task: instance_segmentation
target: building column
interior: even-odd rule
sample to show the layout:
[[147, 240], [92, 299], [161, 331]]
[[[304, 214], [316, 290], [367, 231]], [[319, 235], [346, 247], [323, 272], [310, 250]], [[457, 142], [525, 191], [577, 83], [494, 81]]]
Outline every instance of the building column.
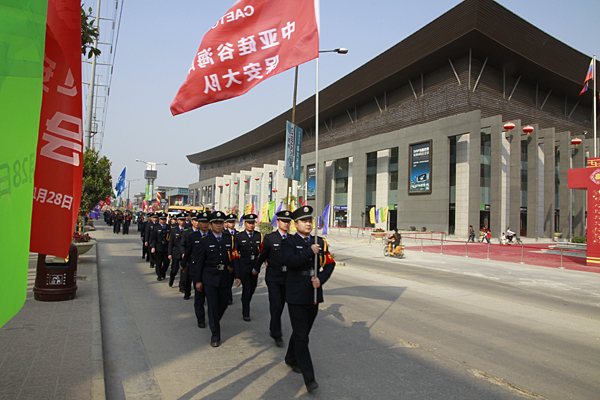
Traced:
[[469, 215], [469, 183], [470, 167], [469, 163], [470, 155], [470, 134], [464, 134], [456, 137], [456, 183], [455, 206], [455, 235], [460, 236], [468, 237]]
[[469, 184], [468, 188], [469, 192], [468, 216], [469, 220], [466, 228], [468, 229], [468, 225], [473, 225], [478, 240], [478, 238], [480, 219], [480, 210], [481, 196], [480, 189], [481, 173], [480, 169], [481, 159], [481, 130], [479, 129], [476, 131], [470, 133], [470, 140], [469, 159], [472, 164], [472, 168], [469, 168]]
[[540, 130], [540, 135], [543, 136], [544, 156], [544, 179], [543, 202], [543, 231], [543, 236], [547, 238], [553, 238], [554, 232], [555, 200], [555, 128], [548, 128]]
[[[388, 204], [389, 180], [389, 164], [390, 150], [386, 149], [377, 152], [377, 172], [376, 195], [376, 209], [386, 208]], [[379, 223], [376, 223], [376, 228], [387, 230], [387, 222], [382, 222], [383, 218], [380, 211]]]
[[[509, 211], [507, 227], [511, 227], [511, 230], [519, 234], [520, 226], [521, 188], [521, 137], [522, 129], [520, 120], [510, 121], [515, 124], [515, 128], [510, 131], [510, 179], [509, 194], [510, 198], [509, 203]], [[505, 232], [506, 227], [502, 227], [502, 231]]]
[[364, 223], [366, 216], [361, 217], [361, 213], [365, 213], [366, 199], [365, 195], [366, 191], [366, 178], [367, 168], [366, 164], [367, 160], [365, 152], [358, 148], [353, 148], [353, 150], [358, 150], [353, 153], [352, 177], [352, 199], [351, 203], [351, 218], [355, 226], [364, 227]]
[[532, 124], [534, 130], [526, 139], [526, 143], [528, 151], [527, 162], [528, 171], [527, 172], [527, 178], [528, 182], [527, 187], [527, 237], [538, 239], [539, 235], [538, 211], [539, 205], [539, 189], [540, 184], [539, 173], [540, 154], [539, 143], [539, 129], [537, 124]]
[[559, 148], [559, 157], [560, 162], [559, 167], [559, 208], [560, 215], [559, 218], [559, 228], [562, 233], [562, 238], [570, 239], [571, 235], [569, 231], [570, 221], [570, 216], [572, 212], [571, 195], [571, 189], [568, 189], [568, 171], [571, 167], [570, 131], [557, 133]]
[[505, 139], [500, 115], [493, 121], [490, 127], [491, 141], [491, 173], [490, 202], [490, 230], [493, 237], [501, 237], [502, 228], [502, 216], [504, 212], [504, 206], [505, 202], [503, 181], [504, 143]]
[[[586, 200], [586, 190], [573, 190], [574, 199], [573, 202], [573, 236], [585, 236], [586, 234], [585, 222]], [[586, 150], [586, 138], [582, 135], [575, 135], [572, 137], [581, 139], [582, 143], [577, 148], [573, 149], [573, 168], [586, 168], [586, 160], [585, 156]]]
[[357, 220], [352, 218], [352, 214], [353, 206], [352, 208], [353, 192], [353, 158], [354, 157], [350, 156], [348, 166], [348, 178], [347, 207], [348, 205], [347, 214], [347, 227], [358, 226], [360, 223], [360, 219]]

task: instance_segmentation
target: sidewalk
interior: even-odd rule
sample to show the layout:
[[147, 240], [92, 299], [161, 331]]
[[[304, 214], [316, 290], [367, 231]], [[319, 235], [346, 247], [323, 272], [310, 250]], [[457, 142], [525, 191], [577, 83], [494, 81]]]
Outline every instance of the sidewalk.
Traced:
[[33, 289], [36, 275], [37, 254], [30, 253], [27, 292], [27, 298], [21, 311], [0, 329], [0, 400], [37, 399], [105, 399], [105, 391], [99, 306], [96, 252], [95, 248], [78, 259], [78, 289], [74, 300], [58, 302], [41, 302], [34, 299]]

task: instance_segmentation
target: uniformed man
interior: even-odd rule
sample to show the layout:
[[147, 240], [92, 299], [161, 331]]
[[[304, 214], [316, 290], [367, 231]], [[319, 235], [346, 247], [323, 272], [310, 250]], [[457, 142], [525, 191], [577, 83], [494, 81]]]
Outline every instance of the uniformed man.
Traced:
[[223, 225], [225, 214], [219, 211], [215, 211], [210, 214], [209, 218], [211, 226], [211, 230], [205, 237], [200, 239], [198, 233], [190, 234], [184, 259], [190, 258], [190, 262], [195, 263], [195, 288], [200, 291], [205, 291], [207, 300], [209, 325], [211, 330], [211, 347], [219, 347], [221, 340], [220, 321], [228, 305], [228, 287], [232, 270], [232, 262], [237, 256], [232, 237], [223, 233]]
[[113, 227], [113, 232], [114, 234], [118, 234], [120, 231], [119, 211], [117, 210], [115, 210], [112, 215]]
[[253, 270], [259, 273], [262, 263], [266, 261], [266, 267], [265, 280], [268, 290], [268, 295], [270, 310], [270, 335], [275, 341], [276, 347], [282, 347], [284, 343], [282, 338], [281, 317], [285, 303], [286, 289], [285, 285], [286, 281], [286, 272], [287, 268], [284, 263], [281, 248], [282, 241], [287, 238], [290, 226], [292, 212], [285, 210], [276, 213], [277, 221], [277, 230], [266, 235], [263, 242], [263, 248], [261, 253], [254, 265]]
[[146, 247], [147, 255], [147, 260], [150, 264], [150, 268], [155, 268], [155, 255], [151, 251], [151, 245], [150, 247], [151, 238], [154, 227], [158, 222], [158, 213], [150, 213], [149, 216], [149, 220], [145, 228], [144, 235], [144, 243]]
[[138, 224], [138, 230], [139, 230], [142, 243], [142, 258], [148, 260], [147, 257], [149, 257], [148, 253], [148, 249], [146, 244], [145, 241], [145, 237], [144, 237], [146, 229], [146, 224], [147, 226], [148, 222], [146, 218], [143, 218], [141, 224]]
[[258, 272], [253, 270], [253, 266], [261, 251], [262, 243], [262, 234], [254, 230], [257, 217], [257, 214], [247, 214], [242, 217], [244, 222], [245, 230], [240, 232], [235, 235], [235, 246], [240, 256], [235, 262], [235, 278], [240, 280], [242, 285], [242, 312], [243, 320], [248, 322], [251, 321], [250, 314], [250, 303], [256, 288], [258, 279]]
[[[168, 257], [171, 263], [171, 269], [169, 282], [169, 286], [172, 287], [176, 276], [179, 271], [181, 260], [184, 254], [181, 250], [180, 247], [185, 229], [185, 221], [186, 221], [184, 213], [179, 213], [177, 216], [177, 220], [178, 226], [171, 227], [171, 231], [168, 249]], [[183, 289], [181, 282], [181, 276], [180, 279], [180, 289]]]
[[[235, 225], [237, 221], [237, 217], [235, 214], [231, 213], [227, 215], [224, 225], [224, 231], [230, 232], [229, 233], [234, 237], [237, 232], [235, 228]], [[233, 296], [232, 289], [234, 282], [234, 274], [231, 274], [231, 284], [230, 289], [229, 300], [228, 304], [231, 305], [233, 302]]]
[[167, 223], [167, 214], [163, 212], [158, 215], [159, 223], [153, 227], [151, 238], [151, 253], [154, 254], [155, 260], [155, 268], [157, 276], [157, 280], [160, 281], [164, 279], [169, 266], [170, 261], [168, 257], [168, 245], [170, 237], [170, 227]]
[[191, 228], [192, 226], [191, 218], [189, 214], [190, 213], [185, 213], [186, 218], [185, 225], [186, 228]]
[[[315, 302], [315, 289], [317, 293], [317, 303], [323, 302], [322, 285], [329, 279], [335, 266], [335, 262], [329, 253], [326, 241], [319, 237], [317, 244], [310, 234], [313, 228], [312, 206], [303, 206], [292, 213], [292, 218], [295, 222], [297, 233], [289, 237], [282, 242], [283, 261], [287, 268], [286, 293], [286, 300], [293, 332], [291, 336], [285, 358], [285, 362], [296, 372], [302, 373], [307, 390], [311, 392], [318, 388], [308, 346], [309, 340], [309, 334], [318, 312], [318, 306]], [[317, 277], [315, 277], [315, 258], [318, 254], [318, 262]]]
[[131, 224], [132, 218], [132, 216], [130, 212], [128, 211], [126, 211], [123, 217], [123, 235], [129, 234], [129, 228]]
[[[182, 254], [181, 272], [180, 285], [180, 289], [183, 289], [184, 296], [184, 300], [189, 300], [191, 296], [192, 284], [193, 273], [190, 273], [190, 264], [184, 265], [183, 260], [185, 256], [185, 250], [187, 246], [188, 240], [190, 234], [196, 232], [200, 232], [199, 229], [198, 215], [193, 211], [190, 215], [192, 224], [192, 228], [184, 230], [180, 243], [180, 250]], [[204, 308], [202, 305], [202, 321], [204, 321]]]

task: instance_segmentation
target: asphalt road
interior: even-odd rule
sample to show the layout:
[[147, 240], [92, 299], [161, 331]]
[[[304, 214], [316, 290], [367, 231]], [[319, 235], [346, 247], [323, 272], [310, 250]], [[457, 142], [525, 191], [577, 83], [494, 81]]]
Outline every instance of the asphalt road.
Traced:
[[[141, 258], [140, 241], [134, 227], [131, 236], [117, 236], [100, 224], [98, 231], [101, 303], [107, 398], [190, 399], [284, 399], [301, 397], [331, 399], [541, 399], [596, 399], [600, 390], [600, 310], [598, 306], [600, 274], [554, 270], [495, 262], [409, 253], [403, 261], [383, 258], [379, 247], [333, 235], [329, 241], [340, 264], [325, 287], [325, 299], [312, 332], [310, 346], [319, 388], [316, 394], [308, 394], [299, 375], [292, 372], [282, 361], [286, 350], [275, 347], [268, 333], [268, 301], [262, 273], [252, 305], [252, 323], [241, 319], [240, 289], [234, 289], [234, 304], [227, 309], [222, 321], [222, 346], [210, 348], [210, 331], [196, 327], [192, 300], [185, 302], [176, 288], [169, 288], [166, 280], [158, 282], [155, 274]], [[285, 310], [283, 322], [285, 343], [290, 335], [289, 321]]]

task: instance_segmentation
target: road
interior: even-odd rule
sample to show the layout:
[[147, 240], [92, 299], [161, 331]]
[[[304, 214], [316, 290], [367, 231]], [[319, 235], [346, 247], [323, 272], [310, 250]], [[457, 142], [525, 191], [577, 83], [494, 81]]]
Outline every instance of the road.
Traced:
[[[234, 289], [234, 304], [226, 311], [222, 323], [223, 344], [218, 348], [209, 347], [210, 331], [196, 327], [192, 301], [184, 301], [177, 289], [168, 287], [167, 280], [158, 282], [154, 273], [141, 258], [139, 236], [114, 236], [107, 227], [100, 226], [95, 235], [98, 240], [103, 339], [108, 398], [189, 399], [282, 399], [302, 397], [333, 399], [397, 398], [402, 399], [596, 399], [600, 390], [600, 306], [600, 274], [596, 274], [409, 252], [404, 260], [383, 258], [379, 247], [333, 235], [329, 241], [339, 263], [331, 279], [325, 286], [325, 299], [312, 332], [310, 347], [320, 388], [315, 395], [307, 393], [300, 376], [290, 371], [282, 361], [286, 350], [275, 347], [268, 333], [268, 306], [266, 289], [262, 275], [252, 305], [252, 323], [241, 319], [240, 289]], [[285, 311], [283, 324], [286, 343], [290, 333], [289, 322]]]

